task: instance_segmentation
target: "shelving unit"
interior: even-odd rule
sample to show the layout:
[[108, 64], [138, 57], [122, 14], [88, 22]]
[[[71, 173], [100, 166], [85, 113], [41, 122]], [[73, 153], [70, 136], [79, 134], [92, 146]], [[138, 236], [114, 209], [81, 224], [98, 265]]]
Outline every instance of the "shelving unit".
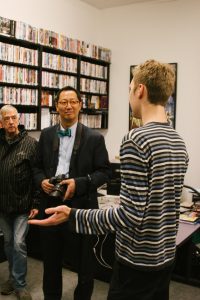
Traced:
[[54, 99], [59, 89], [67, 85], [77, 88], [77, 80], [78, 76], [77, 69], [77, 65], [78, 59], [76, 54], [64, 51], [46, 46], [40, 46], [40, 53], [41, 79], [41, 83], [39, 93], [41, 101], [40, 103], [41, 107], [41, 129], [47, 126], [56, 124], [58, 121], [58, 116], [55, 109], [54, 103]]
[[11, 104], [17, 107], [20, 114], [21, 122], [29, 130], [40, 130], [48, 126], [53, 125], [58, 122], [58, 116], [55, 109], [54, 100], [55, 96], [59, 89], [67, 85], [72, 86], [80, 91], [82, 99], [83, 105], [80, 115], [80, 121], [89, 127], [94, 128], [104, 129], [108, 128], [109, 86], [109, 73], [110, 63], [105, 61], [92, 58], [48, 46], [42, 45], [12, 37], [0, 35], [0, 107], [5, 104]]
[[86, 123], [89, 127], [100, 128], [108, 128], [108, 105], [109, 83], [109, 64], [104, 61], [97, 60], [88, 58], [80, 55], [79, 68], [80, 66], [80, 78], [79, 80], [80, 84], [79, 89], [81, 93], [83, 105], [83, 108], [80, 115], [81, 121], [82, 123]]
[[14, 38], [10, 37], [0, 36], [0, 105], [7, 104], [12, 104], [16, 106], [20, 114], [20, 122], [24, 124], [28, 130], [39, 130], [38, 125], [37, 118], [40, 111], [38, 103], [39, 77], [39, 65], [38, 61], [39, 45], [24, 41], [20, 41]]

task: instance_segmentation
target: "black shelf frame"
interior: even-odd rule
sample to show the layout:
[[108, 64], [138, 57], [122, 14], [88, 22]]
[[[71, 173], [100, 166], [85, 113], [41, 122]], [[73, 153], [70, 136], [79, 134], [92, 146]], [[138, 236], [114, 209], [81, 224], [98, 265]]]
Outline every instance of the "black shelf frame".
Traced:
[[[92, 58], [60, 49], [31, 42], [23, 40], [8, 36], [0, 35], [0, 42], [6, 43], [11, 45], [18, 46], [30, 49], [37, 50], [38, 54], [38, 62], [37, 66], [27, 64], [23, 64], [15, 62], [0, 60], [0, 64], [4, 65], [13, 66], [29, 69], [37, 70], [38, 74], [37, 83], [36, 85], [19, 84], [15, 83], [4, 82], [0, 82], [0, 86], [13, 87], [19, 88], [34, 89], [38, 89], [38, 106], [28, 105], [16, 105], [23, 112], [28, 112], [30, 108], [28, 107], [34, 108], [37, 115], [37, 131], [41, 129], [41, 108], [48, 108], [48, 106], [41, 106], [41, 101], [42, 91], [48, 91], [55, 95], [59, 88], [51, 88], [42, 86], [42, 71], [46, 72], [63, 75], [73, 76], [77, 78], [77, 89], [81, 94], [91, 96], [107, 96], [108, 106], [109, 107], [109, 85], [110, 63], [103, 60]], [[65, 57], [72, 58], [77, 60], [77, 73], [71, 72], [66, 72], [61, 70], [57, 70], [48, 68], [44, 68], [42, 65], [42, 54], [43, 52], [57, 55]], [[80, 91], [80, 82], [81, 78], [87, 78], [93, 80], [99, 81], [106, 82], [107, 88], [107, 93], [105, 94], [96, 93], [85, 91]], [[89, 76], [87, 75], [81, 74], [81, 63], [82, 61], [102, 66], [107, 68], [107, 78]], [[107, 108], [92, 110], [88, 108], [87, 109], [83, 108], [81, 112], [87, 114], [102, 114], [102, 129], [108, 129], [108, 122], [109, 108]], [[50, 106], [50, 113], [53, 108], [54, 107]], [[3, 103], [0, 104], [2, 107]]]

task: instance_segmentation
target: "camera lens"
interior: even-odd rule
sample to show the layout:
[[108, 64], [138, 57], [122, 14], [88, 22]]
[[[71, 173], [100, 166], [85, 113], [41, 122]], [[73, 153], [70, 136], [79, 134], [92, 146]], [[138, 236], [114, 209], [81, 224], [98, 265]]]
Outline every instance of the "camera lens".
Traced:
[[58, 183], [59, 184], [56, 184], [53, 188], [52, 193], [51, 191], [50, 196], [61, 199], [63, 198], [65, 190], [64, 186]]

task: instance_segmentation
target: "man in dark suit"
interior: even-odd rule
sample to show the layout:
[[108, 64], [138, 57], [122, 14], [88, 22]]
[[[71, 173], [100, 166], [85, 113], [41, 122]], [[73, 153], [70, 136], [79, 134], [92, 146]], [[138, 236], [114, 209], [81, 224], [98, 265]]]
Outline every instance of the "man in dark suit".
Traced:
[[[85, 126], [78, 122], [78, 117], [82, 104], [80, 95], [76, 89], [68, 86], [61, 89], [58, 93], [56, 99], [56, 108], [60, 118], [60, 124], [46, 128], [41, 133], [39, 142], [37, 162], [34, 169], [34, 177], [37, 187], [42, 190], [41, 194], [42, 212], [45, 208], [55, 206], [63, 202], [61, 198], [51, 196], [52, 191], [55, 187], [56, 183], [50, 183], [48, 179], [61, 174], [69, 178], [61, 182], [66, 189], [65, 196], [66, 200], [66, 205], [78, 208], [98, 208], [97, 195], [97, 188], [108, 181], [110, 177], [110, 165], [104, 139], [101, 134]], [[80, 236], [69, 232], [66, 236], [67, 224], [63, 224], [57, 227], [41, 228], [41, 236], [43, 255], [44, 270], [43, 279], [44, 300], [60, 300], [62, 296], [62, 271], [64, 247], [71, 248], [75, 262], [75, 268], [78, 273], [78, 283], [74, 293], [74, 300], [90, 300], [93, 289], [93, 238], [89, 236]]]

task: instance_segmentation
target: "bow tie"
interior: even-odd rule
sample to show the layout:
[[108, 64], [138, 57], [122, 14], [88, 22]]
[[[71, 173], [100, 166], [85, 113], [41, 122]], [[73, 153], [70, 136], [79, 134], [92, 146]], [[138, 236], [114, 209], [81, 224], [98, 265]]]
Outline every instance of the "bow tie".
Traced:
[[72, 129], [68, 128], [64, 130], [58, 130], [57, 132], [59, 137], [63, 137], [66, 136], [71, 137], [71, 130]]

